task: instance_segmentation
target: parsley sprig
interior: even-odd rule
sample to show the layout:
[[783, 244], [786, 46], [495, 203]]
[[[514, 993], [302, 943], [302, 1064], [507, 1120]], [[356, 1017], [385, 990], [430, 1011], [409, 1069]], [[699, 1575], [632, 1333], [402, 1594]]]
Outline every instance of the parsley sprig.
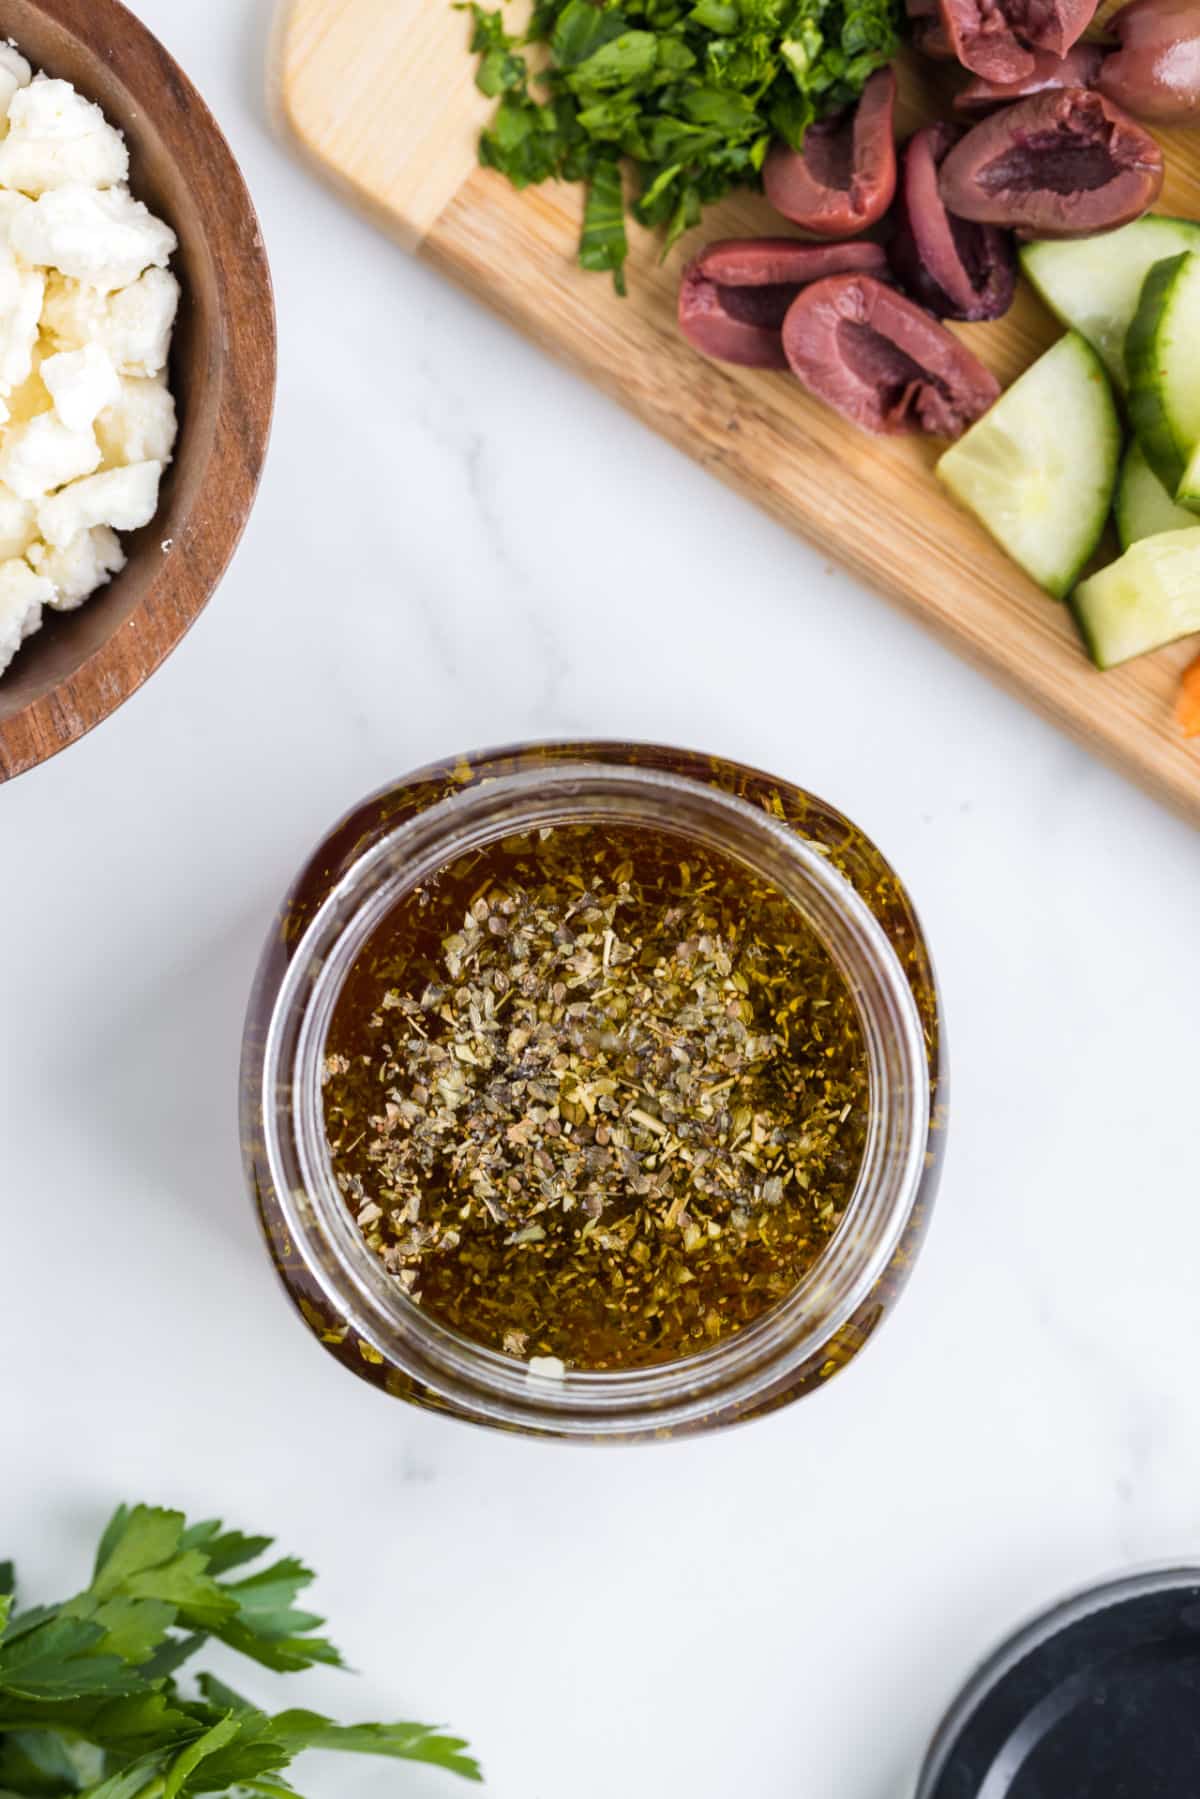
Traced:
[[180, 1512], [139, 1505], [119, 1507], [101, 1539], [90, 1586], [66, 1602], [16, 1610], [13, 1565], [0, 1562], [0, 1799], [184, 1799], [199, 1793], [299, 1799], [283, 1772], [304, 1749], [342, 1750], [431, 1763], [476, 1781], [481, 1776], [463, 1741], [418, 1723], [340, 1725], [308, 1709], [266, 1713], [212, 1675], [199, 1673], [192, 1693], [184, 1695], [175, 1676], [211, 1638], [267, 1668], [284, 1674], [319, 1664], [343, 1666], [338, 1650], [317, 1632], [324, 1620], [296, 1606], [297, 1595], [314, 1579], [306, 1565], [289, 1555], [261, 1565], [273, 1539], [234, 1532], [211, 1520], [189, 1526]]
[[[666, 250], [701, 218], [703, 208], [737, 186], [756, 186], [769, 145], [776, 135], [798, 149], [809, 124], [856, 99], [871, 74], [892, 59], [899, 45], [900, 0], [537, 0], [525, 35], [509, 35], [502, 11], [468, 0], [475, 24], [470, 47], [480, 58], [476, 85], [500, 105], [480, 141], [480, 161], [506, 175], [519, 188], [553, 178], [588, 183], [579, 259], [585, 269], [612, 271], [618, 292], [625, 292], [624, 265], [628, 252], [621, 160], [631, 160], [637, 189], [631, 212], [643, 225], [663, 231]], [[545, 46], [546, 67], [535, 73], [525, 52], [531, 46]]]

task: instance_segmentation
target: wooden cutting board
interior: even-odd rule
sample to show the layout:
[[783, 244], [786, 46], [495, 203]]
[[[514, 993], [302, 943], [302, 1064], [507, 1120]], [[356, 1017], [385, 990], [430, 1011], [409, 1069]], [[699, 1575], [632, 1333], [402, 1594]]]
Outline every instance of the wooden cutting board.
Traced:
[[[1045, 597], [941, 491], [932, 473], [939, 446], [922, 439], [872, 440], [812, 400], [786, 375], [719, 366], [699, 357], [680, 339], [673, 320], [679, 272], [689, 251], [716, 237], [780, 231], [780, 222], [760, 196], [742, 195], [707, 213], [703, 226], [661, 267], [650, 234], [634, 233], [627, 300], [616, 297], [606, 276], [581, 273], [574, 262], [581, 202], [579, 189], [561, 184], [515, 192], [503, 178], [476, 165], [476, 135], [493, 108], [474, 88], [468, 17], [444, 0], [284, 0], [272, 51], [272, 85], [278, 117], [296, 143], [342, 189], [410, 249], [460, 282], [550, 352], [571, 363], [666, 437], [864, 580], [917, 614], [949, 642], [1186, 815], [1200, 823], [1200, 747], [1181, 740], [1171, 717], [1178, 676], [1200, 643], [1181, 644], [1103, 676], [1087, 663], [1066, 610]], [[1017, 304], [999, 323], [956, 327], [1004, 382], [1010, 381], [1059, 334], [1054, 321], [1022, 282]], [[1161, 132], [1170, 174], [1159, 210], [1200, 217], [1200, 136], [1197, 132]], [[902, 68], [902, 129], [943, 108], [931, 83], [944, 77], [914, 62]]]

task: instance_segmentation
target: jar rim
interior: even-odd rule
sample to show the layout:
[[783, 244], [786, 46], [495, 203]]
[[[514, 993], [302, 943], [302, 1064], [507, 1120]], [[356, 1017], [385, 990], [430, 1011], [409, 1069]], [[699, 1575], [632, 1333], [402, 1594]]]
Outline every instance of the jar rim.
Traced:
[[[357, 856], [318, 907], [291, 956], [272, 1007], [262, 1059], [264, 1151], [291, 1242], [333, 1308], [369, 1350], [451, 1406], [491, 1422], [579, 1437], [627, 1435], [631, 1429], [670, 1430], [728, 1408], [739, 1411], [774, 1388], [837, 1336], [885, 1273], [913, 1210], [924, 1172], [931, 1107], [925, 1037], [913, 989], [882, 926], [824, 848], [766, 810], [695, 777], [642, 766], [582, 759], [491, 775], [400, 820]], [[463, 1336], [412, 1301], [367, 1246], [335, 1182], [321, 1108], [322, 1070], [329, 1022], [342, 984], [370, 933], [402, 894], [470, 850], [526, 829], [598, 819], [661, 828], [732, 857], [770, 880], [809, 922], [836, 963], [858, 1007], [869, 1061], [868, 1131], [855, 1187], [833, 1237], [789, 1294], [741, 1330], [691, 1355], [637, 1368], [546, 1373]]]

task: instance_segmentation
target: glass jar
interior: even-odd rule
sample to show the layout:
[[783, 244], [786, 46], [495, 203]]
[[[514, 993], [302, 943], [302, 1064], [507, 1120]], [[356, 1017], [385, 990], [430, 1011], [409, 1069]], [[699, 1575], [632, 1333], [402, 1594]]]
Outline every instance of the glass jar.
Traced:
[[[242, 1132], [246, 1172], [278, 1274], [310, 1329], [343, 1366], [397, 1397], [492, 1426], [577, 1439], [636, 1439], [706, 1429], [760, 1414], [817, 1389], [852, 1359], [894, 1305], [924, 1234], [940, 1168], [944, 1129], [938, 992], [929, 953], [907, 893], [874, 845], [834, 809], [788, 783], [722, 759], [657, 746], [579, 742], [517, 746], [432, 766], [365, 800], [332, 829], [293, 884], [265, 948], [250, 1000], [242, 1058]], [[791, 1294], [740, 1332], [679, 1360], [640, 1369], [549, 1375], [462, 1337], [407, 1298], [364, 1241], [334, 1181], [322, 1118], [321, 1078], [326, 1034], [339, 989], [371, 932], [403, 893], [473, 848], [522, 831], [589, 820], [668, 831], [739, 861], [790, 899], [823, 942], [856, 999], [867, 1051], [870, 1101], [865, 1150], [854, 1193], [831, 1240]]]

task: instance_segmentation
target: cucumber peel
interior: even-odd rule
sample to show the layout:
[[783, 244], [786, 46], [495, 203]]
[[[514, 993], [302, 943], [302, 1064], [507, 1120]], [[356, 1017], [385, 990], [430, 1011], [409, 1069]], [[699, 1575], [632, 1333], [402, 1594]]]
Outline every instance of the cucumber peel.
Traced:
[[1200, 222], [1150, 214], [1114, 232], [1077, 240], [1036, 240], [1020, 250], [1022, 270], [1050, 309], [1068, 329], [1078, 330], [1099, 353], [1120, 391], [1126, 387], [1125, 341], [1127, 332], [1137, 311], [1146, 276], [1157, 262], [1190, 250], [1200, 251]]
[[1171, 496], [1178, 496], [1200, 440], [1200, 255], [1185, 252], [1156, 263], [1147, 276], [1126, 344], [1130, 418], [1149, 464]]
[[1178, 506], [1176, 510], [1181, 512], [1184, 508], [1193, 513], [1200, 513], [1200, 446], [1198, 446], [1186, 469], [1177, 494]]
[[1111, 506], [1121, 449], [1121, 430], [1109, 381], [1099, 355], [1081, 335], [1072, 331], [1046, 352], [940, 460], [937, 475], [1020, 566], [1051, 595], [1061, 599], [1071, 590], [1103, 534]]
[[1087, 648], [1096, 666], [1104, 670], [1200, 631], [1200, 522], [1191, 528], [1139, 540], [1117, 561], [1078, 585], [1071, 606]]

